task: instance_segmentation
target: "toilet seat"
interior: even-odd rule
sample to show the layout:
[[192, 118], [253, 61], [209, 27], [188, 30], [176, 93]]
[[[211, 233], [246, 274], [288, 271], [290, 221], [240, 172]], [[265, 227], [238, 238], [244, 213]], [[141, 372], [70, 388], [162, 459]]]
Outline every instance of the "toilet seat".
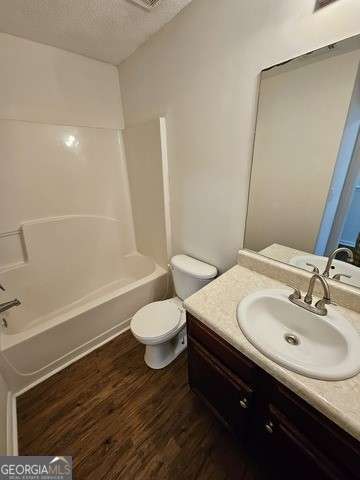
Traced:
[[136, 313], [131, 321], [130, 327], [133, 334], [141, 341], [146, 344], [160, 343], [169, 337], [172, 337], [185, 322], [185, 312], [180, 303], [175, 301], [173, 298], [169, 300], [154, 302], [143, 307]]

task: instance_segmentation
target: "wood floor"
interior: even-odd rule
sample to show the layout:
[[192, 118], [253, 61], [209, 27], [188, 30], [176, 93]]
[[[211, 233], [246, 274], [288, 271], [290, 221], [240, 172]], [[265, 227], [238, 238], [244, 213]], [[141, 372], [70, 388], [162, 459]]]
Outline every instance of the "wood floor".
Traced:
[[155, 371], [146, 367], [143, 360], [144, 347], [136, 342], [127, 331], [114, 340], [58, 373], [17, 399], [20, 455], [69, 455], [73, 456], [74, 476], [77, 480], [108, 479], [142, 480], [157, 479], [186, 480], [191, 479], [210, 480], [225, 479], [248, 480], [258, 478], [253, 465], [230, 435], [189, 389], [187, 382], [186, 365], [186, 353], [182, 354], [172, 365], [160, 371]]

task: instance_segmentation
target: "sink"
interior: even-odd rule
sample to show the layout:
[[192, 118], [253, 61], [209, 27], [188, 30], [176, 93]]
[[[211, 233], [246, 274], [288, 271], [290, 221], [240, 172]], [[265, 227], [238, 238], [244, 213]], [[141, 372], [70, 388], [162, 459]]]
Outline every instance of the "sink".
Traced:
[[[334, 259], [332, 263], [332, 267], [330, 271], [330, 275], [331, 279], [335, 274], [346, 274], [351, 276], [351, 278], [342, 277], [340, 282], [355, 286], [360, 287], [360, 268], [345, 262], [338, 260]], [[321, 274], [323, 272], [326, 266], [328, 259], [327, 257], [319, 256], [309, 254], [307, 255], [301, 255], [291, 258], [289, 262], [290, 264], [309, 271], [312, 271], [312, 268], [306, 265], [306, 263], [311, 263], [319, 268]]]
[[292, 290], [278, 289], [267, 289], [250, 294], [239, 303], [237, 309], [237, 317], [240, 328], [248, 340], [261, 352], [276, 363], [293, 371], [312, 378], [327, 380], [342, 380], [356, 375], [360, 370], [360, 336], [350, 323], [332, 305], [327, 306], [328, 314], [324, 317], [310, 312], [290, 302], [288, 297]]

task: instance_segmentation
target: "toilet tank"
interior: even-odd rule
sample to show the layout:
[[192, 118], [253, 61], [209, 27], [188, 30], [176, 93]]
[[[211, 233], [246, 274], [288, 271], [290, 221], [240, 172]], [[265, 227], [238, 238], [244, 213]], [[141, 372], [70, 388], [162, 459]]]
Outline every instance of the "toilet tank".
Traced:
[[175, 290], [176, 294], [180, 299], [184, 300], [199, 290], [214, 279], [217, 274], [217, 268], [206, 263], [185, 255], [177, 255], [172, 258], [170, 263], [172, 272]]

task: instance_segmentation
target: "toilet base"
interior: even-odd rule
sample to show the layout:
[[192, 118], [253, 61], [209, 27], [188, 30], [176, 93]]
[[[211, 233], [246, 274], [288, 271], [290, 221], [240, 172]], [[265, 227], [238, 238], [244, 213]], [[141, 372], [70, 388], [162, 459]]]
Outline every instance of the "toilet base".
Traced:
[[147, 345], [145, 351], [144, 359], [146, 364], [153, 369], [161, 369], [165, 367], [175, 360], [180, 353], [186, 349], [187, 343], [186, 327], [184, 327], [175, 337], [167, 342], [162, 343], [155, 345]]

